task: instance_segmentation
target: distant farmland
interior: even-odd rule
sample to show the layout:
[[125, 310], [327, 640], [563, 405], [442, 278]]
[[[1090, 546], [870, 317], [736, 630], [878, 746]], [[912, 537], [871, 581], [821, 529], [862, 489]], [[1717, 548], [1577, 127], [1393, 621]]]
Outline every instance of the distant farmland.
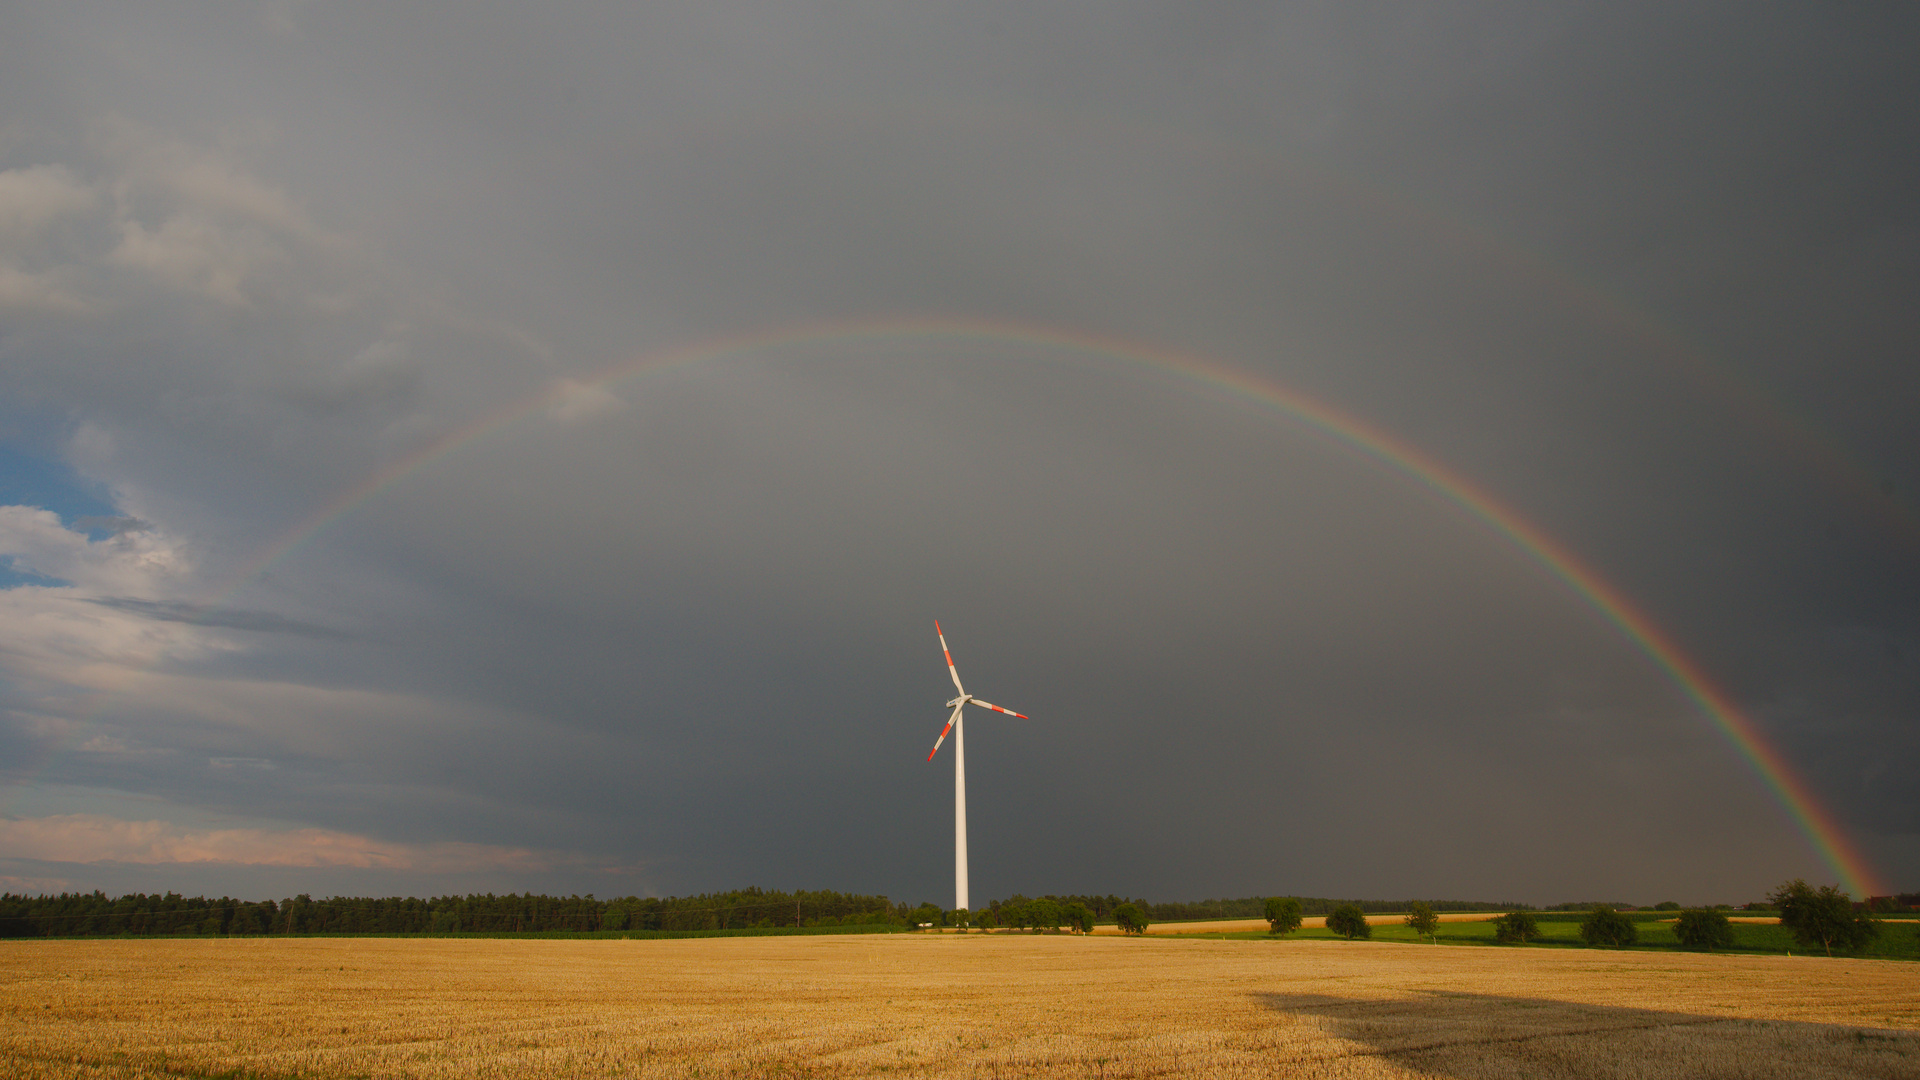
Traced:
[[[1775, 917], [1734, 917], [1733, 924], [1734, 943], [1730, 951], [1787, 954], [1807, 951]], [[1920, 960], [1920, 924], [1911, 918], [1882, 920], [1880, 934], [1856, 955], [1871, 959]], [[1264, 920], [1227, 920], [1210, 922], [1156, 923], [1146, 933], [1158, 936], [1222, 936], [1235, 939], [1272, 940]], [[1496, 945], [1491, 914], [1448, 913], [1439, 915], [1437, 942], [1441, 945]], [[1557, 946], [1585, 947], [1579, 936], [1580, 913], [1544, 912], [1535, 914], [1540, 935], [1524, 947]], [[1674, 933], [1672, 912], [1630, 912], [1640, 937], [1635, 949], [1678, 950], [1682, 947]], [[1374, 941], [1424, 942], [1428, 939], [1414, 933], [1397, 913], [1368, 915]], [[1288, 937], [1306, 940], [1339, 938], [1324, 928], [1325, 917], [1310, 916]], [[1099, 926], [1096, 934], [1119, 934], [1118, 927]]]
[[1920, 1074], [1920, 966], [1888, 961], [1557, 949], [1442, 948], [1385, 942], [1187, 940], [1015, 935], [891, 935], [664, 940], [350, 939], [49, 940], [0, 942], [0, 1072], [26, 1080], [181, 1076], [445, 1078], [803, 1076], [1393, 1077], [1913, 1077]]

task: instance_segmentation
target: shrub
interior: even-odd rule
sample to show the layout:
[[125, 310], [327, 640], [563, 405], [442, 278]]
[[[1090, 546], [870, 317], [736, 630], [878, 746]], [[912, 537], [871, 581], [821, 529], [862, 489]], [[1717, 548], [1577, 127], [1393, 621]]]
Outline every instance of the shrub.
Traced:
[[1427, 936], [1437, 943], [1437, 928], [1440, 921], [1431, 906], [1424, 902], [1414, 901], [1403, 918], [1406, 925], [1415, 930], [1416, 934]]
[[1327, 928], [1346, 937], [1350, 940], [1357, 938], [1371, 938], [1371, 927], [1359, 905], [1349, 903], [1337, 906], [1327, 917], [1326, 924]]
[[1524, 944], [1529, 938], [1538, 936], [1539, 932], [1537, 923], [1532, 914], [1524, 911], [1512, 911], [1493, 920], [1497, 941]]
[[1265, 917], [1270, 925], [1270, 933], [1281, 934], [1289, 933], [1299, 928], [1302, 923], [1302, 906], [1299, 900], [1294, 898], [1269, 897], [1264, 901]]
[[1819, 943], [1830, 957], [1835, 947], [1845, 951], [1858, 950], [1879, 934], [1879, 924], [1863, 913], [1855, 912], [1849, 895], [1835, 886], [1824, 886], [1816, 890], [1798, 878], [1783, 884], [1767, 897], [1780, 912], [1780, 921], [1806, 949]]
[[1654, 905], [1654, 910], [1661, 911], [1676, 911], [1681, 910], [1681, 906], [1678, 902], [1672, 901], [1664, 901]]
[[1719, 911], [1707, 909], [1690, 909], [1682, 911], [1674, 926], [1675, 934], [1685, 948], [1709, 950], [1732, 947], [1734, 939], [1732, 926], [1727, 916]]
[[1635, 943], [1638, 936], [1637, 928], [1633, 922], [1613, 908], [1603, 905], [1596, 905], [1581, 923], [1579, 931], [1582, 940], [1590, 946], [1604, 946], [1616, 948], [1624, 948]]
[[1149, 924], [1146, 914], [1137, 906], [1131, 903], [1118, 905], [1114, 913], [1117, 924], [1123, 933], [1131, 935], [1143, 934]]

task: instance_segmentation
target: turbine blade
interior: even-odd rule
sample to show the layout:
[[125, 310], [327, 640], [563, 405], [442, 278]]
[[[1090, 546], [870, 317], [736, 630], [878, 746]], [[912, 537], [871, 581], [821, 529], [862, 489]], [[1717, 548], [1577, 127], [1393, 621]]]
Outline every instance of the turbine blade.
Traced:
[[1005, 708], [985, 702], [976, 698], [970, 698], [971, 703], [994, 711], [1024, 719], [1031, 719], [1026, 716]]
[[931, 762], [944, 740], [951, 731], [964, 705], [955, 707], [946, 725], [940, 734], [933, 749], [929, 755], [928, 761]]
[[959, 679], [949, 650], [946, 645], [943, 634], [936, 618], [936, 633], [939, 638], [952, 679], [961, 696], [966, 693]]

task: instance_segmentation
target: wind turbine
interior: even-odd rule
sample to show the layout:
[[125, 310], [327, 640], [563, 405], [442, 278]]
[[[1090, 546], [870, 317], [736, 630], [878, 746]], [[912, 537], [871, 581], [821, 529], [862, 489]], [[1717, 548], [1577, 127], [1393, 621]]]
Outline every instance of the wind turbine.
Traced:
[[970, 909], [967, 849], [963, 709], [969, 703], [1000, 713], [1025, 719], [1029, 717], [981, 700], [967, 693], [960, 681], [942, 632], [936, 619], [936, 631], [958, 696], [946, 703], [953, 710], [928, 759], [930, 763], [949, 733], [953, 734], [956, 746], [952, 756], [955, 761], [955, 845], [956, 909]]

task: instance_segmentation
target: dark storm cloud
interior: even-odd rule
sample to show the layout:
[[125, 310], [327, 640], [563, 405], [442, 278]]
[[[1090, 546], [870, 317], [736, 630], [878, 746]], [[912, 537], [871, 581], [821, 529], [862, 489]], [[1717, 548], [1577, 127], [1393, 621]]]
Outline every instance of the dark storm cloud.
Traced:
[[[13, 515], [4, 539], [71, 589], [8, 589], [7, 729], [22, 766], [0, 811], [29, 820], [157, 820], [197, 837], [216, 821], [337, 830], [416, 855], [463, 842], [509, 851], [475, 887], [682, 891], [749, 882], [948, 895], [951, 766], [924, 763], [948, 693], [929, 623], [941, 617], [969, 687], [1036, 720], [969, 725], [975, 896], [1061, 890], [1746, 900], [1788, 876], [1833, 877], [1737, 753], [1648, 657], [1576, 593], [1444, 493], [1267, 405], [1112, 355], [1043, 343], [1016, 324], [1198, 356], [1344, 409], [1471, 479], [1588, 562], [1726, 687], [1900, 887], [1920, 873], [1911, 733], [1920, 635], [1913, 294], [1920, 241], [1911, 15], [1869, 8], [1483, 4], [1418, 12], [1390, 5], [612, 5], [76, 4], [30, 6], [0, 44], [0, 337], [11, 429], [37, 432], [142, 529]], [[441, 861], [405, 872], [220, 870], [269, 890], [436, 889]], [[999, 332], [781, 336], [778, 327], [960, 318]], [[17, 878], [80, 880], [47, 853], [65, 831], [28, 825]], [[634, 359], [735, 334], [767, 339], [663, 368]], [[123, 670], [117, 694], [95, 695], [101, 663]]]
[[75, 528], [89, 532], [100, 531], [116, 534], [143, 530], [151, 527], [149, 523], [133, 517], [117, 516], [83, 516], [75, 518], [73, 523]]
[[128, 597], [91, 598], [92, 603], [152, 619], [202, 626], [231, 628], [266, 633], [288, 634], [313, 638], [346, 639], [348, 635], [336, 629], [288, 618], [274, 613], [229, 609], [172, 601], [154, 601]]

